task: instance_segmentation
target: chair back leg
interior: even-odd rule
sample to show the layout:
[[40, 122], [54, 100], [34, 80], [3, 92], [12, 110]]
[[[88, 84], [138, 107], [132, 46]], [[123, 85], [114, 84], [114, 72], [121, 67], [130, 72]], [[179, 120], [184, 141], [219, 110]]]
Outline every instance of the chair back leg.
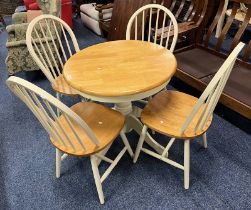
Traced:
[[61, 165], [61, 151], [60, 150], [56, 148], [56, 178], [60, 178], [60, 173], [61, 175], [60, 171]]
[[206, 131], [203, 135], [203, 145], [206, 150], [207, 147], [207, 136]]
[[184, 143], [184, 187], [185, 189], [189, 189], [189, 181], [190, 177], [189, 179], [190, 173], [190, 140], [185, 140]]

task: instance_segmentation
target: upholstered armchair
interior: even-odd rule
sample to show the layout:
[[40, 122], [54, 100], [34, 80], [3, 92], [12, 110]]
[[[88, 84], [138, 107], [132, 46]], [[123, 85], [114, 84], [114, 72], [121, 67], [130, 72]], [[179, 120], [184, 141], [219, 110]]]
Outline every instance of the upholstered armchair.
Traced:
[[[26, 44], [26, 33], [29, 22], [29, 18], [27, 15], [27, 11], [23, 13], [16, 13], [12, 15], [12, 20], [13, 24], [7, 27], [6, 29], [8, 33], [8, 37], [7, 41], [6, 46], [8, 50], [8, 54], [6, 60], [6, 64], [9, 75], [13, 75], [20, 71], [28, 71], [39, 70], [39, 68], [33, 60], [28, 51]], [[43, 14], [52, 14], [59, 17], [60, 11], [60, 0], [44, 2], [39, 0], [37, 2], [42, 11]]]

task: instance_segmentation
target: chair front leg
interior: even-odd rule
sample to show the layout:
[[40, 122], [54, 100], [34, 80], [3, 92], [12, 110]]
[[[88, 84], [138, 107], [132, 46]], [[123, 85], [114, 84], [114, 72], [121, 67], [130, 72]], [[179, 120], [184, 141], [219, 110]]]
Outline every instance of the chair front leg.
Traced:
[[98, 168], [97, 160], [95, 156], [93, 155], [90, 157], [92, 169], [93, 173], [96, 186], [98, 193], [99, 199], [101, 204], [104, 204], [104, 196], [103, 192], [102, 187], [100, 176]]
[[124, 144], [127, 149], [128, 152], [133, 159], [133, 157], [134, 155], [130, 145], [126, 136], [123, 130], [122, 132], [121, 130], [120, 135]]
[[138, 158], [144, 142], [146, 135], [148, 127], [145, 125], [144, 126], [141, 133], [137, 147], [135, 153], [134, 157], [133, 162], [136, 163]]
[[61, 151], [60, 150], [56, 148], [56, 178], [60, 178], [60, 174], [62, 173], [60, 173], [61, 169], [60, 171], [61, 165]]
[[203, 144], [204, 148], [207, 148], [208, 147], [207, 142], [207, 136], [206, 131], [203, 135]]
[[185, 140], [184, 143], [184, 187], [185, 189], [189, 189], [189, 183], [190, 177], [189, 179], [190, 173], [190, 140]]

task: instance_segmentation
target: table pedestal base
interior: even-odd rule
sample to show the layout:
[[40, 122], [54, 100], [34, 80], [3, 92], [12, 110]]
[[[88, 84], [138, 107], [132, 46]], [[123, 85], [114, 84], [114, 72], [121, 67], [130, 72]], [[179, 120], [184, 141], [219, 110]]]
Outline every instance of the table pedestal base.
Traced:
[[[129, 115], [126, 122], [127, 130], [132, 130], [132, 129], [140, 135], [141, 135], [142, 129], [143, 129], [143, 125], [137, 117], [133, 115]], [[162, 154], [164, 150], [164, 147], [158, 144], [151, 136], [147, 131], [145, 142], [157, 152], [160, 154]]]
[[119, 103], [115, 104], [114, 108], [116, 108], [114, 109], [120, 112], [124, 115], [125, 115], [125, 116], [130, 114], [131, 112], [132, 114], [132, 103], [130, 102], [126, 102], [122, 103]]
[[[124, 129], [126, 133], [130, 132], [132, 129], [140, 135], [142, 131], [143, 127], [143, 125], [138, 118], [139, 117], [142, 110], [138, 107], [134, 106], [133, 108], [131, 102], [128, 102], [124, 103], [120, 103], [116, 104], [114, 108], [122, 113], [126, 116], [126, 121]], [[164, 150], [164, 147], [160, 145], [152, 138], [148, 132], [147, 131], [145, 142], [157, 152], [160, 154], [162, 154]], [[100, 152], [100, 154], [105, 155], [109, 149], [111, 145], [105, 149]], [[97, 163], [100, 164], [101, 160]]]

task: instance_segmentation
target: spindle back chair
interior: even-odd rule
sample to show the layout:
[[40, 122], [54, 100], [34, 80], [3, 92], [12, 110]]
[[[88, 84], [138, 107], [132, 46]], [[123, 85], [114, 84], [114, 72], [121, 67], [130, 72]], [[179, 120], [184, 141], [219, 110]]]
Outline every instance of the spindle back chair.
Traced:
[[73, 32], [69, 26], [63, 21], [59, 18], [52, 15], [41, 15], [36, 18], [29, 24], [26, 35], [26, 43], [29, 51], [32, 57], [42, 71], [51, 83], [54, 90], [58, 93], [69, 95], [76, 95], [76, 93], [65, 81], [62, 74], [63, 68], [66, 61], [74, 54], [80, 50], [78, 45], [77, 40]]
[[[151, 99], [142, 112], [141, 119], [144, 125], [136, 150], [134, 158], [134, 163], [136, 162], [141, 151], [161, 160], [184, 171], [184, 188], [189, 189], [190, 153], [190, 141], [195, 138], [203, 135], [203, 139], [204, 147], [207, 148], [207, 143], [206, 132], [210, 126], [212, 121], [213, 113], [235, 63], [238, 55], [244, 47], [245, 43], [239, 43], [226, 60], [209, 84], [199, 99], [196, 98], [187, 94], [176, 91], [163, 91], [159, 93]], [[153, 130], [172, 138], [164, 149], [161, 155], [143, 147], [143, 145], [146, 135], [148, 127]], [[184, 166], [168, 158], [168, 152], [176, 139], [180, 139], [184, 140]]]
[[[248, 9], [245, 15], [244, 20], [241, 24], [238, 25], [238, 28], [235, 33], [231, 42], [230, 48], [228, 49], [228, 53], [229, 53], [237, 46], [246, 30], [249, 25], [249, 24], [251, 17], [251, 1], [249, 0], [229, 0], [232, 4], [232, 8], [231, 13], [225, 24], [216, 41], [216, 43], [214, 47], [213, 46], [213, 51], [220, 53], [222, 52], [223, 45], [228, 35], [235, 20], [235, 16], [237, 13], [240, 7], [240, 3], [245, 3]], [[215, 37], [215, 32], [217, 28], [217, 25], [221, 16], [222, 12], [224, 9], [224, 1], [220, 1], [220, 4], [215, 18], [208, 30], [202, 43], [202, 44], [205, 48], [209, 48], [210, 40], [214, 35]], [[250, 59], [251, 53], [251, 40], [249, 40], [248, 47], [247, 47], [241, 60], [245, 63], [249, 65], [251, 63], [247, 61]]]
[[[240, 42], [246, 43], [246, 46], [238, 57], [232, 74], [220, 99], [220, 102], [249, 119], [251, 119], [251, 100], [249, 83], [251, 78], [251, 46], [250, 33], [251, 7], [251, 1], [247, 0], [229, 0], [232, 6], [231, 13], [227, 18], [223, 28], [221, 31], [217, 30], [217, 26], [220, 19], [225, 8], [225, 2], [218, 0], [218, 10], [212, 22], [208, 24], [209, 26], [199, 31], [191, 45], [185, 47], [180, 49], [176, 50], [176, 56], [178, 63], [178, 68], [176, 74], [177, 77], [197, 89], [203, 90], [214, 76], [222, 60], [225, 59], [238, 44]], [[245, 3], [247, 10], [243, 19], [243, 21], [237, 21], [235, 17], [240, 7], [240, 3]], [[204, 63], [204, 68], [197, 64], [198, 59]], [[216, 32], [218, 32], [217, 37]]]
[[[177, 22], [173, 14], [165, 7], [161, 5], [157, 4], [150, 4], [145, 6], [144, 6], [137, 10], [131, 17], [127, 25], [126, 38], [128, 40], [132, 39], [132, 34], [134, 35], [133, 39], [151, 42], [158, 44], [166, 48], [170, 49], [171, 52], [173, 52], [177, 41], [178, 33], [178, 29]], [[163, 28], [161, 36], [159, 41], [156, 33], [153, 38], [152, 29], [154, 27], [156, 31], [159, 29], [159, 25]], [[169, 31], [165, 35], [164, 30], [165, 25], [169, 27]], [[141, 29], [141, 34], [138, 34], [138, 24], [141, 25], [142, 31]], [[153, 20], [153, 16], [156, 12], [156, 18], [157, 19]], [[146, 25], [145, 17], [148, 17], [148, 22]], [[160, 23], [160, 16], [163, 16], [162, 22]], [[132, 29], [134, 29], [134, 33], [132, 33]]]
[[[174, 15], [178, 23], [178, 31], [179, 35], [178, 40], [178, 47], [183, 46], [188, 42], [189, 43], [191, 38], [192, 39], [193, 39], [194, 33], [201, 25], [206, 13], [208, 4], [208, 0], [160, 0], [156, 2], [168, 8]], [[160, 25], [159, 27], [160, 28], [156, 31], [158, 39], [160, 39], [162, 33], [162, 29]], [[168, 33], [169, 28], [168, 26], [164, 28], [164, 34]], [[153, 28], [153, 32], [155, 35], [155, 31]]]
[[[84, 120], [80, 118], [77, 114], [61, 102], [56, 99], [48, 93], [27, 81], [16, 77], [11, 77], [7, 82], [12, 91], [27, 105], [43, 126], [54, 141], [54, 145], [62, 150], [75, 155], [83, 153], [86, 149], [86, 143], [82, 136], [79, 134], [85, 132], [92, 144], [99, 146], [99, 141]], [[62, 120], [59, 120], [57, 116], [55, 110], [59, 109], [61, 114]], [[75, 135], [75, 143], [69, 134], [72, 133]], [[75, 128], [76, 126], [79, 127], [79, 133]], [[68, 134], [64, 131], [69, 130]], [[83, 131], [81, 132], [81, 128]]]
[[181, 129], [181, 135], [183, 135], [186, 130], [194, 119], [200, 110], [201, 111], [199, 119], [194, 128], [194, 134], [195, 134], [202, 130], [205, 126], [209, 119], [212, 115], [224, 88], [232, 70], [237, 58], [237, 57], [246, 44], [242, 43], [239, 43], [228, 57], [224, 63], [221, 67], [217, 72], [204, 91], [198, 101], [194, 108], [183, 125]]
[[[123, 115], [116, 111], [95, 103], [87, 102], [81, 102], [75, 105], [70, 108], [45, 91], [33, 84], [20, 78], [12, 76], [7, 80], [7, 84], [12, 91], [24, 102], [33, 113], [42, 125], [49, 135], [52, 143], [56, 148], [56, 177], [60, 178], [60, 171], [61, 161], [65, 159], [68, 155], [79, 156], [83, 157], [90, 156], [95, 181], [101, 203], [104, 204], [104, 197], [101, 184], [107, 177], [127, 150], [132, 157], [133, 153], [123, 130], [125, 120]], [[98, 153], [102, 150], [108, 147], [114, 140], [119, 133], [125, 145], [114, 161]], [[103, 160], [111, 164], [101, 178], [98, 169], [98, 160]], [[57, 117], [56, 110], [60, 110], [61, 115]], [[66, 154], [61, 155], [62, 151]]]
[[208, 1], [209, 0], [189, 0], [191, 1], [185, 0], [174, 0], [171, 2], [170, 0], [169, 6], [170, 4], [170, 9], [179, 23], [186, 22], [191, 22], [196, 25], [199, 26], [202, 21], [206, 12]]

